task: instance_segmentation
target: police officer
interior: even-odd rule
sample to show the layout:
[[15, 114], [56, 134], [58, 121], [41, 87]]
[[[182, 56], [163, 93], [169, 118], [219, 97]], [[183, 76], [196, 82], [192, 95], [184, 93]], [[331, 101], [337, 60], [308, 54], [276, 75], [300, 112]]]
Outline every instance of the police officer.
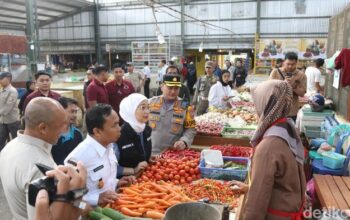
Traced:
[[191, 106], [188, 106], [188, 102], [183, 102], [181, 98], [178, 97], [181, 85], [181, 77], [177, 74], [167, 74], [163, 76], [162, 95], [151, 98], [149, 104], [150, 110], [149, 125], [152, 129], [152, 154], [157, 154], [169, 147], [173, 147], [176, 149], [183, 149], [191, 145], [195, 135], [196, 134], [194, 116], [194, 111]]
[[196, 105], [197, 111], [197, 115], [201, 115], [205, 113], [207, 110], [209, 106], [208, 97], [210, 89], [212, 85], [216, 84], [217, 80], [216, 76], [213, 74], [214, 68], [214, 63], [211, 61], [207, 61], [205, 64], [205, 69], [206, 75], [201, 77], [197, 82], [196, 89], [193, 99], [193, 105]]

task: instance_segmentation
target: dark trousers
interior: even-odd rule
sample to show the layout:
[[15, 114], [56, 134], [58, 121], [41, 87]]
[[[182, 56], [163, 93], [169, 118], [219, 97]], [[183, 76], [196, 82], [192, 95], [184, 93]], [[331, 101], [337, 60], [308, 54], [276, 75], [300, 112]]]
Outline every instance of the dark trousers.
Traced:
[[150, 78], [147, 78], [145, 81], [144, 90], [145, 96], [148, 98], [150, 98]]
[[14, 123], [6, 124], [0, 124], [0, 151], [3, 149], [6, 144], [7, 143], [5, 142], [10, 140], [10, 138], [9, 134], [11, 134], [12, 139], [16, 138], [17, 136], [17, 132], [19, 129], [20, 122], [15, 122]]

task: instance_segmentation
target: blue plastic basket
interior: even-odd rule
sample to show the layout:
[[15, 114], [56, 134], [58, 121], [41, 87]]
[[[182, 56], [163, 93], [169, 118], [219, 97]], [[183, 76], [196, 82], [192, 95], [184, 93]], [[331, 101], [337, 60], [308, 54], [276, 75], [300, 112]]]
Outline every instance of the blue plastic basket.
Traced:
[[220, 180], [232, 181], [231, 180], [245, 181], [250, 167], [251, 162], [249, 158], [241, 157], [223, 157], [224, 162], [229, 161], [231, 161], [235, 163], [246, 165], [246, 169], [235, 170], [219, 168], [206, 168], [205, 165], [205, 160], [201, 159], [199, 167], [201, 174], [202, 178], [206, 178]]
[[343, 168], [344, 162], [346, 158], [347, 157], [343, 155], [338, 153], [332, 152], [324, 152], [323, 154], [322, 152], [323, 160], [322, 164], [326, 167], [330, 168], [331, 169], [339, 169]]

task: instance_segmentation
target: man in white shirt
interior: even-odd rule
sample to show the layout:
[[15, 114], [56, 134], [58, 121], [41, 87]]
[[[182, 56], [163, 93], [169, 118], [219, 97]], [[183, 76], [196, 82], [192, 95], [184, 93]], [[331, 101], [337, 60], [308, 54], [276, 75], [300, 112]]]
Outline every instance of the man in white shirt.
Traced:
[[[52, 144], [56, 143], [61, 133], [64, 133], [67, 127], [67, 121], [64, 109], [58, 102], [53, 99], [45, 97], [38, 97], [31, 100], [25, 111], [25, 131], [18, 131], [18, 136], [6, 145], [2, 151], [0, 157], [0, 175], [5, 195], [14, 219], [19, 220], [31, 220], [35, 219], [35, 208], [28, 203], [28, 187], [30, 182], [44, 176], [35, 165], [35, 163], [41, 163], [50, 167], [55, 167], [56, 165], [51, 155]], [[73, 219], [77, 219], [80, 214], [79, 210], [68, 203], [60, 203], [66, 207], [67, 213], [71, 213], [71, 218], [63, 218], [68, 220]]]
[[307, 94], [310, 95], [323, 92], [323, 86], [322, 88], [320, 84], [321, 78], [321, 67], [322, 67], [324, 63], [324, 59], [319, 58], [314, 61], [314, 66], [312, 67], [308, 67], [305, 72], [305, 73], [307, 77]]
[[166, 69], [169, 67], [166, 65], [166, 60], [161, 60], [158, 66], [159, 67], [158, 76], [157, 82], [160, 84], [158, 85], [160, 85], [163, 79], [163, 77], [166, 73]]
[[142, 73], [137, 71], [134, 71], [134, 67], [133, 63], [129, 62], [128, 62], [126, 66], [127, 66], [127, 72], [124, 76], [124, 79], [130, 81], [132, 84], [136, 92], [139, 93], [141, 92], [141, 87], [145, 86], [144, 85], [144, 77]]
[[145, 61], [144, 64], [145, 65], [143, 71], [145, 80], [144, 78], [144, 95], [148, 98], [150, 98], [150, 85], [151, 75], [151, 71], [149, 66], [149, 62], [147, 61]]
[[86, 139], [77, 146], [67, 157], [64, 162], [66, 164], [73, 163], [77, 161], [82, 161], [87, 170], [87, 186], [88, 192], [82, 199], [93, 206], [101, 205], [102, 206], [115, 201], [117, 197], [116, 189], [135, 181], [136, 178], [124, 177], [120, 180], [116, 179], [117, 173], [117, 166], [118, 162], [113, 149], [113, 144], [117, 141], [120, 136], [119, 118], [117, 114], [110, 105], [104, 104], [99, 104], [87, 111], [86, 118], [86, 124], [88, 133]]

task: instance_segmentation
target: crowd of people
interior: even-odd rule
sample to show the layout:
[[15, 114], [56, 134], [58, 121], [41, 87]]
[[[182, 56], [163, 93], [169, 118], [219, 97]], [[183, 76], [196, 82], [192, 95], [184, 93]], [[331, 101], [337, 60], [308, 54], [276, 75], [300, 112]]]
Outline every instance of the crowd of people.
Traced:
[[[49, 73], [41, 72], [35, 73], [35, 82], [27, 82], [27, 92], [21, 99], [17, 107], [17, 91], [11, 84], [12, 75], [8, 72], [0, 72], [0, 83], [2, 87], [0, 94], [0, 176], [5, 194], [12, 214], [16, 220], [29, 219], [77, 219], [82, 211], [71, 203], [61, 203], [54, 200], [49, 210], [48, 196], [45, 191], [40, 191], [37, 198], [37, 211], [28, 202], [28, 184], [43, 175], [34, 164], [39, 162], [55, 169], [45, 174], [58, 180], [58, 194], [65, 194], [70, 191], [87, 187], [88, 192], [78, 199], [83, 201], [89, 206], [104, 205], [118, 198], [117, 189], [136, 182], [136, 178], [158, 154], [168, 148], [183, 149], [190, 147], [196, 134], [194, 116], [206, 113], [209, 107], [228, 108], [228, 102], [234, 95], [234, 90], [244, 85], [248, 74], [241, 60], [237, 60], [234, 67], [228, 59], [222, 71], [214, 61], [207, 61], [204, 66], [205, 74], [196, 80], [197, 76], [193, 63], [186, 65], [187, 70], [185, 74], [174, 64], [167, 65], [165, 61], [160, 62], [158, 75], [159, 87], [156, 96], [151, 97], [149, 86], [151, 78], [151, 71], [147, 61], [142, 72], [135, 71], [132, 63], [127, 63], [127, 73], [122, 65], [113, 66], [113, 79], [110, 78], [107, 67], [102, 66], [92, 67], [87, 70], [87, 81], [84, 85], [85, 114], [83, 126], [87, 133], [85, 139], [83, 133], [76, 126], [78, 104], [76, 100], [63, 97], [51, 90], [52, 77]], [[315, 67], [309, 67], [305, 73], [297, 69], [298, 56], [294, 53], [287, 53], [281, 65], [272, 71], [269, 80], [251, 89], [253, 99], [259, 119], [258, 126], [251, 145], [256, 149], [253, 159], [251, 182], [244, 210], [244, 219], [265, 219], [270, 215], [276, 215], [276, 210], [283, 210], [286, 214], [298, 212], [303, 203], [303, 195], [305, 191], [305, 180], [302, 167], [304, 157], [300, 138], [293, 124], [298, 111], [298, 97], [303, 97], [305, 93], [323, 92], [320, 82], [320, 69], [323, 64], [321, 60], [316, 60]], [[249, 187], [242, 183], [234, 183], [243, 191]], [[184, 74], [187, 82], [187, 87], [184, 83]], [[24, 130], [19, 130], [21, 123]]]

